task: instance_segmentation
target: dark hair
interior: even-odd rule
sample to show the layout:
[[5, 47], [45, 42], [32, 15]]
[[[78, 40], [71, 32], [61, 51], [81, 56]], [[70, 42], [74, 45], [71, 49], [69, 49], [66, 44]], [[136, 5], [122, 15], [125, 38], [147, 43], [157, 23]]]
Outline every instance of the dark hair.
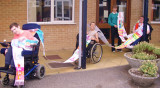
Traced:
[[95, 22], [91, 22], [90, 25], [93, 23], [95, 24]]
[[144, 17], [143, 15], [141, 16], [139, 17], [141, 17], [145, 18]]
[[10, 30], [13, 26], [18, 27], [20, 25], [17, 23], [13, 23], [9, 26]]
[[117, 8], [117, 5], [113, 5], [113, 8]]

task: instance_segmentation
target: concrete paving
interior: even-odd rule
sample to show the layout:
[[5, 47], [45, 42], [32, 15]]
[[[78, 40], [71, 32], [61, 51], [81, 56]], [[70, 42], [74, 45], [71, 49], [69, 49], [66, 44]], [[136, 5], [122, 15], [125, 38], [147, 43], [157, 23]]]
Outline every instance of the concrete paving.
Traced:
[[[128, 65], [128, 63], [125, 58], [124, 55], [124, 53], [130, 51], [127, 49], [123, 49], [123, 52], [114, 52], [116, 53], [111, 52], [111, 48], [107, 47], [108, 46], [103, 46], [103, 56], [100, 62], [96, 64], [94, 64], [87, 62], [87, 64], [86, 69], [82, 69], [78, 70], [73, 69], [74, 67], [59, 68], [53, 69], [55, 68], [50, 68], [50, 65], [49, 67], [48, 63], [57, 61], [58, 62], [62, 62], [68, 59], [73, 53], [73, 51], [74, 49], [67, 50], [53, 51], [48, 51], [47, 50], [46, 55], [58, 55], [63, 59], [48, 60], [44, 59], [42, 53], [41, 51], [39, 55], [40, 60], [39, 58], [39, 63], [44, 65], [46, 69], [46, 74], [47, 76], [52, 75], [64, 74], [67, 73], [67, 74], [73, 72], [87, 71], [92, 70], [101, 69], [106, 68], [119, 66]], [[0, 64], [1, 62], [0, 66], [4, 66], [4, 56], [2, 55], [0, 55]], [[6, 74], [1, 73], [3, 78], [3, 76]], [[103, 88], [101, 87], [94, 87], [97, 88]], [[136, 87], [132, 87], [130, 88], [134, 88]], [[26, 87], [29, 88], [31, 87]], [[13, 78], [12, 76], [11, 78]], [[126, 86], [125, 88], [127, 88]], [[138, 88], [137, 86], [136, 88]]]

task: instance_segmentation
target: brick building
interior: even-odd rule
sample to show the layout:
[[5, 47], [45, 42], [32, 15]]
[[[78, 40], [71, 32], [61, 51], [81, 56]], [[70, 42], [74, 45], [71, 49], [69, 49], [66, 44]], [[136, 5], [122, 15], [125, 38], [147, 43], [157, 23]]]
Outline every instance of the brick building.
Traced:
[[[13, 36], [10, 30], [9, 31], [9, 26], [12, 22], [16, 22], [22, 25], [26, 23], [37, 23], [41, 25], [41, 28], [45, 35], [45, 42], [46, 50], [54, 50], [67, 49], [71, 49], [75, 48], [76, 35], [77, 35], [79, 28], [79, 0], [0, 0], [0, 32], [1, 38], [0, 36], [0, 41], [3, 41], [5, 38], [8, 42], [9, 41], [11, 40]], [[88, 0], [87, 17], [87, 21], [88, 23], [92, 22], [96, 22], [97, 26], [101, 29], [109, 40], [110, 40], [110, 27], [107, 22], [108, 18], [108, 14], [112, 11], [111, 7], [115, 4], [119, 5], [119, 10], [120, 10], [124, 11], [125, 17], [125, 26], [127, 30], [128, 34], [129, 33], [131, 32], [134, 25], [137, 21], [142, 14], [143, 16], [143, 0]], [[159, 36], [160, 32], [159, 26], [160, 22], [160, 1], [158, 0], [149, 0], [149, 8], [148, 10], [150, 22], [154, 30], [152, 34], [152, 38], [151, 42], [156, 44], [160, 42]]]

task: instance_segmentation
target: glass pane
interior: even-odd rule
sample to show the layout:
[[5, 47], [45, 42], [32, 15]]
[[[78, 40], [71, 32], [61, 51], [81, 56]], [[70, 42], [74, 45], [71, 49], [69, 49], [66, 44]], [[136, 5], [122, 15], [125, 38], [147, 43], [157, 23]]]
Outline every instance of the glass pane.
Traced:
[[59, 1], [57, 3], [57, 17], [62, 17], [62, 3], [63, 2]]
[[72, 20], [72, 6], [70, 6], [68, 1], [64, 1], [64, 20]]
[[160, 1], [158, 0], [153, 0], [153, 8], [152, 6], [153, 12], [153, 21], [160, 21]]
[[124, 22], [126, 22], [127, 11], [126, 13], [127, 9], [127, 0], [117, 0], [118, 10], [118, 12], [124, 12]]
[[50, 16], [51, 12], [51, 0], [27, 0], [29, 1], [28, 6], [28, 21], [31, 22], [50, 22], [51, 20], [51, 14]]
[[55, 0], [54, 3], [55, 3], [54, 8], [54, 20], [60, 21], [61, 20], [65, 21], [66, 20], [72, 20], [72, 9], [73, 3], [72, 5], [72, 0]]
[[108, 23], [108, 17], [110, 12], [110, 8], [111, 0], [99, 0], [99, 23]]

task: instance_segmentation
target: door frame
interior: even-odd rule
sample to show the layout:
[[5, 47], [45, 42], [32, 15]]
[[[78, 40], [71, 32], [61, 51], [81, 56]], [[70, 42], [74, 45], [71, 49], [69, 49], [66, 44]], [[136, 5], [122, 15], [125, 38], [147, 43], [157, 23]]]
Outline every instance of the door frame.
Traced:
[[[125, 25], [124, 23], [125, 29], [128, 29], [126, 31], [129, 35], [130, 31], [130, 24], [131, 10], [131, 0], [127, 0], [127, 10], [126, 8], [127, 12], [127, 16], [126, 19], [127, 17], [126, 22]], [[100, 29], [103, 28], [111, 28], [111, 26], [107, 23], [99, 23], [99, 0], [96, 0], [96, 24]], [[115, 0], [111, 0], [111, 2], [109, 3], [111, 3], [110, 7], [110, 11], [112, 11], [113, 4], [114, 5], [118, 2]], [[110, 29], [110, 33], [109, 40], [107, 41], [111, 42], [111, 31]]]

